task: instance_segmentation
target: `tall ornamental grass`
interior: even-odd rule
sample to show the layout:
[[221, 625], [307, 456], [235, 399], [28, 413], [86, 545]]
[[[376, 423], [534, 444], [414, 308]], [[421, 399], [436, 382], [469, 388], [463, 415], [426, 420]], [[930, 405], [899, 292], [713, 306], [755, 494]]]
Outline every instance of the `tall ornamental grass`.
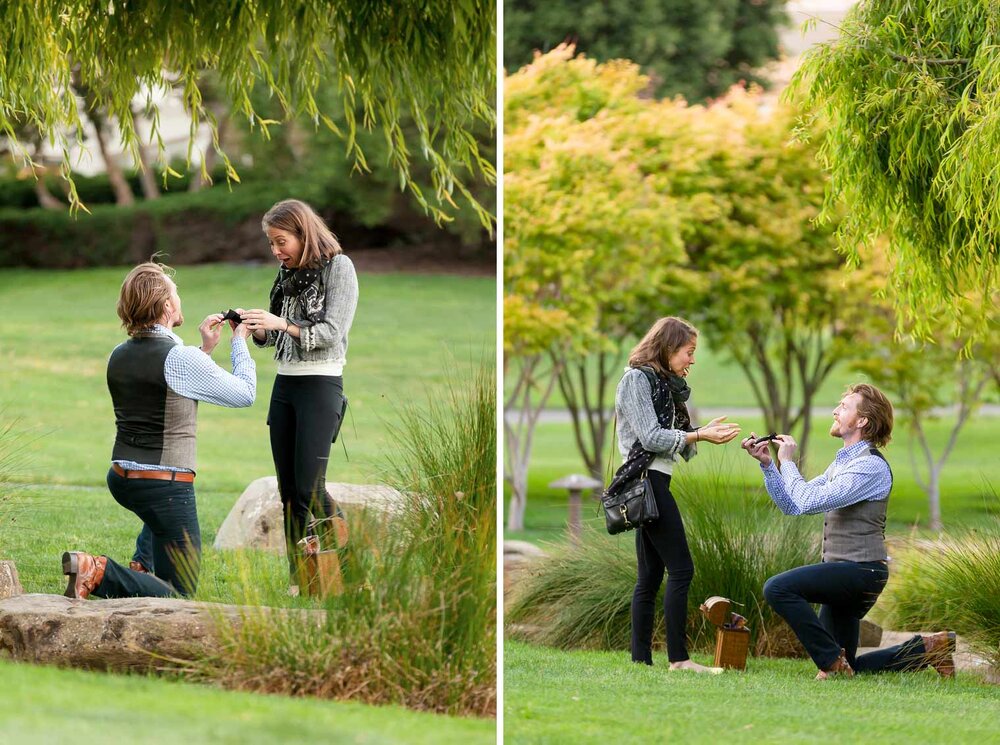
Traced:
[[[701, 616], [697, 608], [708, 596], [721, 595], [739, 603], [732, 609], [749, 618], [753, 649], [759, 655], [782, 656], [799, 654], [801, 649], [788, 626], [765, 603], [762, 588], [768, 577], [794, 567], [818, 561], [820, 530], [814, 518], [783, 517], [758, 486], [751, 486], [739, 480], [722, 464], [718, 470], [696, 480], [682, 475], [671, 486], [682, 513], [695, 570], [689, 596], [689, 643], [694, 650], [714, 648], [715, 630]], [[637, 574], [633, 532], [618, 536], [607, 536], [602, 530], [585, 530], [580, 544], [560, 545], [518, 577], [506, 609], [506, 625], [510, 636], [560, 648], [622, 650], [630, 647], [630, 605]], [[663, 646], [662, 589], [656, 603], [654, 645]]]
[[[407, 496], [400, 512], [390, 515], [350, 513], [351, 541], [345, 560], [346, 593], [326, 599], [317, 610], [250, 612], [236, 631], [222, 624], [223, 648], [190, 671], [196, 677], [213, 680], [231, 688], [405, 705], [411, 708], [451, 714], [496, 716], [496, 409], [494, 372], [484, 366], [466, 389], [455, 389], [425, 410], [403, 408], [393, 439], [397, 450], [390, 455], [389, 480]], [[247, 605], [257, 602], [256, 581], [251, 569], [244, 581]]]
[[951, 629], [964, 637], [972, 647], [995, 667], [1000, 668], [1000, 530], [984, 534], [978, 532], [943, 539], [932, 544], [925, 542], [908, 546], [897, 560], [893, 578], [880, 601], [882, 625], [893, 628], [920, 630]]

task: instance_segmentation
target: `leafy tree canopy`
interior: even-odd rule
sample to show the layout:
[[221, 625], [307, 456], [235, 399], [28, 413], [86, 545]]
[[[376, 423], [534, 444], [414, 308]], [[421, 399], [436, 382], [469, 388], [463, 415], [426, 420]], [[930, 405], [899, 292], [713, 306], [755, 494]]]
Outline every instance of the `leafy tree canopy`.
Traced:
[[[915, 4], [904, 0], [873, 0], [855, 5], [844, 20], [839, 38], [813, 49], [796, 75], [796, 84], [804, 93], [806, 106], [825, 115], [831, 124], [820, 154], [831, 174], [825, 212], [840, 211], [842, 199], [847, 205], [847, 216], [838, 229], [842, 246], [851, 257], [880, 236], [889, 236], [892, 293], [915, 334], [929, 338], [942, 318], [951, 318], [956, 336], [974, 321], [980, 336], [988, 327], [982, 314], [970, 319], [950, 297], [968, 292], [986, 297], [996, 285], [1000, 238], [1000, 174], [995, 167], [1000, 140], [1000, 4], [975, 0], [929, 0]], [[928, 297], [944, 316], [926, 313]]]
[[[27, 122], [64, 153], [63, 175], [71, 179], [68, 132], [82, 132], [75, 85], [89, 88], [98, 104], [117, 121], [123, 143], [138, 161], [138, 140], [131, 103], [144, 100], [162, 166], [166, 166], [153, 92], [176, 86], [192, 119], [190, 142], [204, 121], [217, 133], [217, 118], [203, 105], [201, 80], [205, 70], [213, 70], [237, 113], [264, 132], [277, 121], [259, 117], [252, 100], [253, 85], [261, 80], [280, 103], [285, 120], [301, 114], [341, 135], [358, 168], [368, 168], [357, 136], [359, 129], [380, 129], [388, 145], [388, 159], [399, 175], [401, 188], [409, 188], [424, 207], [442, 219], [459, 198], [474, 204], [485, 224], [493, 219], [476, 202], [464, 181], [478, 177], [492, 181], [495, 170], [479, 149], [473, 128], [494, 125], [496, 8], [494, 0], [439, 2], [359, 0], [349, 2], [261, 0], [204, 3], [193, 0], [42, 0], [0, 5], [0, 131], [16, 141], [16, 128]], [[316, 93], [322, 81], [336, 79], [347, 126], [339, 127], [318, 104]], [[412, 151], [430, 163], [434, 196], [424, 195], [411, 176]], [[414, 122], [415, 136], [407, 137], [402, 126], [405, 116]], [[225, 159], [231, 179], [239, 179], [231, 164]]]
[[608, 0], [601, 2], [546, 2], [542, 0], [508, 0], [504, 7], [504, 62], [510, 73], [530, 62], [535, 51], [548, 52], [562, 42], [572, 42], [579, 51], [599, 60], [630, 59], [642, 66], [652, 77], [657, 95], [681, 95], [691, 102], [717, 96], [739, 81], [760, 82], [753, 70], [779, 56], [777, 29], [785, 22], [785, 0]]

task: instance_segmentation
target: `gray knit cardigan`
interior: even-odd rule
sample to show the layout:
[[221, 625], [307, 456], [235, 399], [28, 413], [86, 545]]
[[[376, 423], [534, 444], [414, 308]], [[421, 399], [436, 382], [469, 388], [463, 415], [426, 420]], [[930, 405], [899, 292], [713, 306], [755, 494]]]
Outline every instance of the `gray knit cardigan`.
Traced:
[[348, 334], [352, 325], [358, 301], [358, 282], [353, 262], [345, 254], [338, 254], [325, 267], [321, 280], [324, 293], [324, 319], [315, 323], [302, 316], [297, 298], [284, 297], [281, 316], [301, 329], [299, 339], [280, 331], [269, 330], [263, 342], [251, 336], [258, 347], [276, 346], [275, 359], [284, 362], [335, 362], [345, 365], [348, 345]]

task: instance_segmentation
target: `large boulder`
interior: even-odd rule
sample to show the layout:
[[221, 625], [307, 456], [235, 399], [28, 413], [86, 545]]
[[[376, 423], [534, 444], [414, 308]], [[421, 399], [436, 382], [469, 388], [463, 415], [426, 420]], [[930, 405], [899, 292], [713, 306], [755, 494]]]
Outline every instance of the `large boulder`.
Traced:
[[249, 614], [272, 613], [300, 613], [317, 623], [322, 622], [322, 611], [294, 611], [204, 603], [170, 598], [133, 598], [110, 600], [74, 600], [57, 595], [27, 594], [0, 601], [0, 657], [37, 663], [118, 671], [150, 670], [201, 658], [220, 647], [219, 624], [238, 627]]
[[[276, 476], [258, 478], [250, 484], [236, 502], [220, 528], [213, 544], [216, 549], [256, 548], [275, 551], [283, 555], [285, 551], [283, 532], [283, 516]], [[373, 509], [382, 512], [392, 512], [400, 507], [403, 495], [390, 487], [379, 485], [362, 485], [342, 483], [327, 483], [327, 492], [344, 510], [347, 515], [356, 510]]]
[[15, 565], [13, 561], [0, 561], [0, 599], [11, 597], [17, 595], [23, 594], [24, 590], [19, 581], [18, 573]]
[[879, 647], [882, 641], [883, 629], [877, 624], [867, 619], [862, 619], [860, 623], [858, 647]]
[[546, 552], [530, 542], [514, 540], [503, 540], [503, 588], [505, 593], [509, 592], [518, 579], [518, 575], [523, 571], [533, 562], [546, 557]]

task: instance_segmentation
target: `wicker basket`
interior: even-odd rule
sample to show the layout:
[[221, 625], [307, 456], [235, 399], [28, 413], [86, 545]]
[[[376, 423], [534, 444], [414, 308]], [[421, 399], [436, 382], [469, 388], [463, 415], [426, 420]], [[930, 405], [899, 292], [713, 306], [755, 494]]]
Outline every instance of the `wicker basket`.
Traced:
[[745, 671], [750, 642], [750, 632], [746, 629], [734, 629], [718, 628], [717, 630], [714, 665], [718, 667], [741, 670]]

